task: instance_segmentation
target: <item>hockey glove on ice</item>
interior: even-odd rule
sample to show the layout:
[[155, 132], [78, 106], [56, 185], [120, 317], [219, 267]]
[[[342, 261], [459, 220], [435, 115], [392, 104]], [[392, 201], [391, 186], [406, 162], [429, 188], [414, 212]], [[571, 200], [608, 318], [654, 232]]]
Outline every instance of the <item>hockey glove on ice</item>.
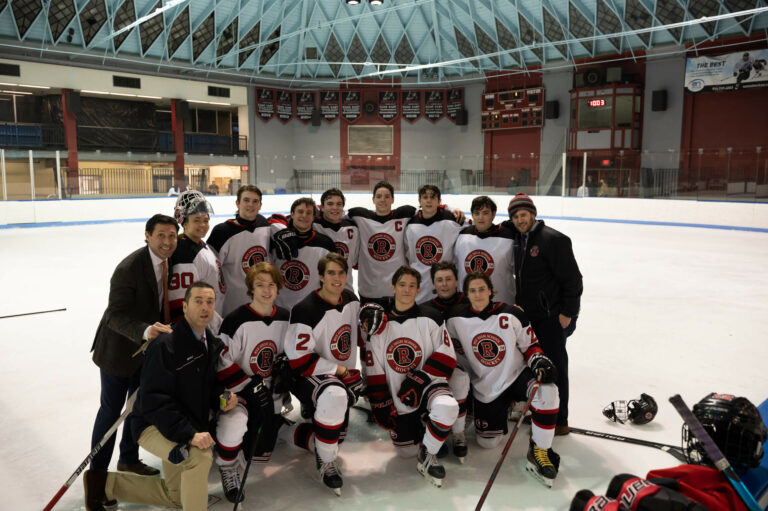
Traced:
[[276, 254], [278, 259], [289, 261], [298, 256], [298, 242], [296, 232], [291, 229], [282, 229], [272, 235], [272, 247]]
[[405, 379], [402, 383], [397, 395], [401, 402], [407, 406], [418, 408], [420, 404], [423, 394], [427, 386], [431, 383], [431, 379], [429, 375], [423, 371], [420, 370], [408, 371]]
[[360, 396], [363, 386], [363, 379], [360, 371], [356, 369], [350, 369], [341, 380], [344, 384], [350, 396], [350, 406], [354, 404]]
[[549, 358], [540, 353], [535, 353], [528, 361], [529, 366], [537, 376], [541, 376], [540, 380], [542, 384], [555, 383], [557, 380], [558, 374], [556, 368]]
[[369, 302], [363, 305], [359, 314], [360, 327], [369, 335], [373, 335], [381, 333], [385, 328], [387, 320], [387, 316], [383, 307], [376, 303]]
[[388, 397], [382, 400], [378, 400], [369, 396], [369, 400], [374, 421], [382, 428], [388, 430], [394, 430], [396, 427], [396, 421], [397, 413], [392, 398]]

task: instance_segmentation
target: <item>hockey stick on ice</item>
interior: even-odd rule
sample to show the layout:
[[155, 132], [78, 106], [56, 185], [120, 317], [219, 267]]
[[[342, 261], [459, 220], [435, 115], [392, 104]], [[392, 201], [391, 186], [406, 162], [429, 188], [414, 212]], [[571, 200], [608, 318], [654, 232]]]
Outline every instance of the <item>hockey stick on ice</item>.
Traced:
[[10, 315], [0, 316], [0, 319], [4, 319], [24, 316], [41, 314], [48, 313], [66, 311], [66, 308], [59, 308], [61, 309], [56, 309], [30, 312], [15, 314]]
[[[274, 418], [269, 418], [269, 411], [261, 410], [264, 415], [264, 419], [251, 440], [246, 464], [238, 493], [234, 504], [233, 511], [237, 511], [239, 504], [243, 497], [244, 488], [250, 468], [258, 443], [258, 441], [262, 433], [262, 428], [265, 420], [274, 420]], [[253, 388], [253, 393], [255, 394], [265, 387], [263, 381], [259, 381]], [[249, 409], [249, 415], [251, 412]]]
[[715, 468], [721, 471], [750, 511], [762, 511], [759, 505], [734, 470], [721, 451], [679, 394], [677, 394], [669, 398], [669, 400], [683, 419], [684, 422], [700, 443], [710, 461], [714, 464]]
[[578, 428], [570, 427], [570, 432], [580, 434], [587, 436], [611, 440], [633, 444], [649, 447], [656, 448], [668, 453], [683, 463], [687, 463], [687, 460], [681, 448], [676, 446], [623, 436]]
[[79, 476], [105, 444], [108, 441], [131, 412], [138, 392], [137, 388], [129, 398], [124, 411], [116, 421], [93, 448], [83, 461], [45, 507], [42, 511], [50, 511], [56, 504], [63, 495]]
[[498, 461], [489, 479], [474, 511], [480, 511], [496, 478], [506, 456], [509, 450], [519, 428], [523, 421], [525, 416], [529, 409], [532, 401], [536, 394], [541, 384], [541, 376], [540, 374], [526, 403], [523, 411], [515, 424]]

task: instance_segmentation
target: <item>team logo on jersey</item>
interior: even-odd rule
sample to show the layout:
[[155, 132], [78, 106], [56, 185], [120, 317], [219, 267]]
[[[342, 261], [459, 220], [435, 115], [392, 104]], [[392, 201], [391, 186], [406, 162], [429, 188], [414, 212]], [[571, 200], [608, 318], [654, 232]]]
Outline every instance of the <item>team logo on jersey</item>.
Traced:
[[486, 430], [489, 426], [488, 422], [484, 420], [477, 418], [476, 418], [474, 422], [477, 429], [482, 430]]
[[330, 351], [337, 360], [344, 361], [350, 357], [351, 351], [351, 325], [345, 324], [336, 331], [332, 337], [330, 344]]
[[423, 264], [429, 266], [438, 262], [442, 259], [443, 249], [441, 242], [437, 238], [430, 236], [424, 236], [418, 240], [415, 246], [417, 259]]
[[387, 233], [378, 233], [371, 237], [368, 242], [368, 250], [371, 257], [378, 261], [385, 261], [389, 259], [394, 255], [396, 247], [395, 239]]
[[349, 256], [349, 250], [348, 246], [344, 243], [338, 241], [334, 243], [336, 248], [336, 252], [346, 258], [350, 257]]
[[492, 256], [487, 252], [483, 250], [474, 250], [467, 255], [464, 262], [464, 266], [466, 273], [480, 271], [490, 276], [493, 273], [495, 265]]
[[277, 348], [276, 343], [271, 340], [266, 340], [258, 343], [253, 350], [249, 358], [249, 363], [252, 373], [267, 379], [271, 374], [274, 360], [277, 353]]
[[530, 256], [532, 257], [536, 257], [539, 255], [540, 249], [538, 245], [533, 245], [535, 246], [532, 246], [529, 252]]
[[504, 359], [506, 352], [506, 346], [501, 338], [494, 334], [488, 333], [480, 333], [475, 336], [472, 341], [472, 348], [473, 352], [480, 363], [487, 367], [492, 367], [496, 366]]
[[414, 367], [418, 367], [423, 357], [421, 346], [410, 338], [402, 337], [394, 340], [387, 345], [386, 355], [386, 359], [389, 366], [397, 373], [404, 374]]
[[308, 285], [310, 277], [310, 270], [304, 263], [298, 260], [293, 260], [285, 263], [281, 266], [280, 270], [283, 276], [285, 288], [295, 291], [299, 291]]
[[267, 259], [267, 254], [265, 248], [261, 246], [253, 246], [247, 250], [243, 256], [241, 264], [244, 272], [247, 273], [252, 266]]

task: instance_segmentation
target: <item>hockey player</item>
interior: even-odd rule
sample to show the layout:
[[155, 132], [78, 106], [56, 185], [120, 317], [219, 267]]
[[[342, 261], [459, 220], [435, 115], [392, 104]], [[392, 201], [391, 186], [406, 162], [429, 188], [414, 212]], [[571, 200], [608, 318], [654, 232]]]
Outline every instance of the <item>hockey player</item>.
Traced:
[[365, 304], [360, 311], [360, 326], [369, 334], [366, 346], [367, 391], [374, 419], [382, 427], [389, 430], [398, 455], [404, 457], [417, 456], [417, 470], [428, 480], [440, 488], [446, 473], [437, 456], [458, 416], [459, 406], [451, 391], [448, 382], [456, 366], [455, 352], [441, 316], [431, 308], [422, 308], [414, 303], [419, 291], [420, 273], [412, 268], [403, 265], [394, 273], [392, 280], [393, 302], [385, 309], [374, 303]]
[[[348, 216], [359, 228], [358, 291], [363, 303], [391, 295], [391, 290], [386, 280], [379, 277], [383, 275], [389, 275], [406, 262], [404, 243], [404, 235], [406, 226], [416, 213], [416, 209], [408, 204], [392, 210], [394, 199], [394, 188], [388, 181], [380, 181], [373, 187], [373, 201], [376, 211], [371, 211], [364, 208], [351, 208], [348, 212]], [[464, 222], [463, 212], [458, 209], [453, 211], [458, 222]]]
[[422, 185], [418, 191], [420, 210], [409, 222], [405, 230], [405, 239], [406, 257], [408, 264], [421, 274], [421, 289], [416, 302], [425, 301], [431, 297], [433, 289], [432, 281], [430, 277], [430, 270], [433, 264], [443, 261], [454, 261], [454, 246], [461, 227], [452, 214], [441, 205], [441, 196], [439, 188], [433, 185]]
[[270, 238], [272, 233], [285, 226], [272, 226], [259, 212], [262, 205], [262, 194], [259, 188], [253, 185], [243, 185], [238, 189], [236, 204], [238, 209], [236, 217], [214, 227], [208, 240], [208, 244], [215, 252], [222, 267], [222, 280], [227, 290], [223, 300], [217, 303], [217, 311], [220, 315], [225, 316], [240, 306], [250, 302], [244, 279], [249, 269], [258, 262], [270, 260]]
[[515, 306], [492, 301], [494, 290], [492, 280], [484, 272], [469, 273], [462, 285], [470, 303], [458, 306], [451, 310], [447, 324], [448, 330], [455, 342], [461, 345], [466, 356], [473, 389], [475, 426], [478, 444], [485, 448], [497, 448], [507, 431], [507, 411], [511, 401], [527, 401], [539, 375], [541, 384], [532, 401], [532, 434], [527, 456], [527, 470], [546, 486], [551, 487], [558, 471], [559, 456], [551, 449], [559, 401], [557, 388], [554, 384], [557, 374], [555, 367], [543, 353], [523, 311]]
[[[344, 216], [345, 197], [342, 191], [336, 188], [331, 188], [322, 193], [320, 201], [321, 205], [320, 215], [315, 218], [313, 227], [316, 231], [329, 237], [334, 242], [337, 252], [344, 256], [347, 260], [350, 268], [357, 268], [359, 248], [359, 231], [356, 225]], [[354, 292], [354, 283], [351, 271], [347, 277], [346, 289]]]
[[[203, 281], [214, 287], [216, 294], [216, 303], [223, 302], [223, 296], [226, 290], [221, 280], [221, 267], [216, 255], [202, 240], [208, 234], [210, 217], [213, 212], [213, 208], [201, 192], [191, 190], [180, 193], [174, 209], [174, 217], [183, 230], [178, 240], [177, 247], [170, 259], [169, 281], [168, 285], [171, 322], [175, 325], [183, 316], [182, 307], [186, 290], [194, 281]], [[213, 331], [217, 331], [221, 321], [220, 316], [214, 318], [209, 326]]]
[[[276, 303], [280, 306], [290, 309], [319, 287], [318, 261], [330, 252], [335, 252], [335, 246], [331, 239], [313, 229], [313, 221], [316, 215], [316, 206], [313, 198], [303, 197], [293, 201], [291, 208], [291, 214], [285, 231], [279, 231], [273, 234], [273, 245], [276, 249], [275, 263], [283, 277], [283, 284], [284, 288], [278, 296]], [[287, 250], [282, 253], [278, 249], [285, 238], [291, 231], [295, 233], [295, 239], [291, 239], [291, 244], [295, 243], [294, 254], [289, 255]]]
[[463, 292], [458, 291], [458, 271], [456, 265], [448, 260], [433, 264], [430, 268], [430, 275], [433, 287], [433, 293], [437, 296], [429, 300], [424, 302], [420, 305], [428, 305], [440, 311], [444, 318], [449, 310], [457, 304], [468, 303], [467, 299]]
[[[275, 444], [279, 427], [283, 423], [280, 413], [282, 406], [282, 397], [269, 391], [273, 388], [273, 365], [277, 356], [284, 352], [284, 341], [289, 319], [289, 310], [273, 305], [282, 286], [283, 280], [277, 267], [267, 262], [261, 262], [251, 267], [245, 279], [252, 301], [230, 313], [223, 321], [219, 335], [225, 346], [217, 366], [217, 377], [230, 391], [238, 393], [238, 405], [231, 411], [219, 414], [216, 429], [216, 448], [215, 463], [219, 468], [225, 495], [230, 502], [234, 502], [241, 485], [240, 473], [246, 462], [244, 454], [253, 450], [253, 463], [268, 463]], [[269, 410], [261, 410], [253, 389], [268, 393]], [[254, 432], [260, 429], [261, 433], [255, 438], [251, 437], [244, 443], [246, 432]], [[250, 449], [244, 449], [244, 445], [251, 443]]]
[[482, 271], [490, 277], [497, 292], [499, 300], [510, 305], [515, 303], [515, 282], [513, 248], [513, 232], [506, 227], [493, 224], [497, 209], [495, 202], [488, 196], [479, 196], [472, 201], [471, 208], [472, 219], [474, 225], [466, 227], [460, 231], [454, 250], [456, 263], [459, 271], [458, 279], [461, 283], [469, 272]]
[[355, 368], [359, 331], [357, 324], [359, 301], [353, 293], [345, 289], [348, 266], [347, 259], [332, 251], [320, 260], [316, 266], [320, 275], [320, 288], [307, 296], [292, 309], [285, 348], [292, 369], [298, 376], [294, 393], [305, 409], [312, 410], [312, 422], [302, 423], [291, 428], [291, 441], [296, 445], [315, 453], [317, 467], [322, 483], [337, 495], [341, 495], [342, 479], [337, 460], [340, 440], [344, 439], [348, 422], [348, 408], [356, 401], [363, 383], [360, 371]]

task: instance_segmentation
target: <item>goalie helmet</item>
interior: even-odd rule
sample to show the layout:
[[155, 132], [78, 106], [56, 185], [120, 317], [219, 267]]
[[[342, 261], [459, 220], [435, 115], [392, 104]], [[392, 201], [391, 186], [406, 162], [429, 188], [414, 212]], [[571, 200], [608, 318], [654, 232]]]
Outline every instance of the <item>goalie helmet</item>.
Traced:
[[615, 422], [623, 424], [628, 421], [640, 425], [648, 423], [654, 419], [658, 411], [658, 407], [656, 401], [650, 395], [643, 393], [639, 399], [634, 399], [627, 402], [623, 400], [614, 401], [603, 409], [603, 415]]
[[188, 217], [197, 213], [204, 213], [210, 215], [214, 213], [212, 207], [205, 197], [200, 191], [192, 190], [188, 190], [180, 194], [176, 202], [174, 210], [174, 216], [178, 224], [182, 226]]
[[[758, 467], [763, 456], [763, 446], [766, 440], [767, 430], [758, 410], [748, 399], [727, 394], [710, 393], [693, 407], [693, 413], [733, 467], [738, 470]], [[685, 423], [682, 432], [682, 446], [689, 463], [701, 464], [709, 462], [704, 449]]]

